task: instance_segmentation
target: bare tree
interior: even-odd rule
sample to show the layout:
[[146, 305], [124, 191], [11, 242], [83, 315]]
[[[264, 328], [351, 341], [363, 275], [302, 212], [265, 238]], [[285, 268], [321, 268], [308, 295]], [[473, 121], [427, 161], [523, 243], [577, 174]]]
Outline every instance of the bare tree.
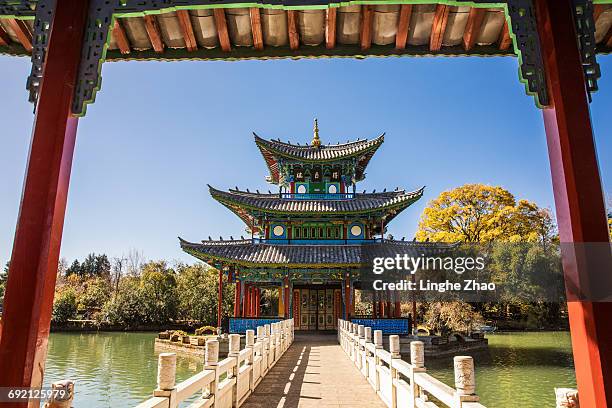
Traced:
[[123, 254], [121, 258], [117, 257], [113, 258], [112, 262], [111, 275], [111, 283], [114, 288], [114, 294], [116, 295], [118, 291], [120, 281], [127, 263], [127, 259]]
[[142, 252], [133, 248], [128, 252], [127, 259], [127, 271], [129, 275], [136, 276], [140, 274], [141, 269], [144, 262], [144, 256]]

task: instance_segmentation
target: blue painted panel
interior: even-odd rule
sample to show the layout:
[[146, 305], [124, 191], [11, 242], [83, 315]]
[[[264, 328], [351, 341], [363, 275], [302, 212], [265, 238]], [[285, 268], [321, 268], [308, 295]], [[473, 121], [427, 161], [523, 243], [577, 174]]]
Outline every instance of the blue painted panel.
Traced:
[[275, 323], [284, 320], [280, 318], [229, 318], [229, 332], [232, 334], [245, 334], [247, 330], [252, 330], [256, 331], [257, 327], [267, 324]]
[[381, 329], [384, 335], [394, 334], [403, 335], [410, 335], [410, 319], [406, 318], [399, 318], [395, 319], [391, 318], [384, 319], [362, 318], [352, 318], [351, 321], [356, 324], [372, 328], [372, 331]]

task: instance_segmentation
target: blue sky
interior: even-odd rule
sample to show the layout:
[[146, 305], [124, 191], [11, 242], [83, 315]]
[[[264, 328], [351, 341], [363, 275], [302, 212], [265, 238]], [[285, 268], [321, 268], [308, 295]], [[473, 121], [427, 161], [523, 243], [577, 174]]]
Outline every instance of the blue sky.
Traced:
[[[222, 189], [233, 187], [277, 191], [276, 186], [265, 183], [266, 167], [253, 141], [253, 130], [261, 136], [303, 143], [311, 141], [313, 118], [318, 117], [323, 143], [375, 137], [386, 131], [385, 142], [371, 161], [365, 181], [358, 186], [359, 191], [400, 187], [410, 190], [427, 185], [424, 198], [398, 216], [388, 229], [395, 236], [412, 238], [423, 207], [441, 192], [463, 184], [476, 182], [504, 186], [518, 197], [532, 200], [544, 207], [554, 207], [541, 113], [518, 80], [516, 58], [413, 58], [257, 61], [227, 62], [117, 62], [104, 64], [102, 90], [80, 123], [72, 176], [61, 255], [69, 261], [92, 252], [120, 256], [133, 249], [142, 251], [147, 259], [194, 260], [179, 249], [177, 235], [189, 240], [246, 235], [242, 221], [208, 195], [206, 183]], [[0, 262], [4, 263], [10, 256], [32, 124], [32, 105], [28, 103], [25, 82], [30, 66], [29, 59], [0, 56], [0, 124]], [[604, 74], [591, 106], [602, 175], [607, 192], [612, 191], [612, 123], [608, 119], [612, 98], [612, 57], [598, 57]]]

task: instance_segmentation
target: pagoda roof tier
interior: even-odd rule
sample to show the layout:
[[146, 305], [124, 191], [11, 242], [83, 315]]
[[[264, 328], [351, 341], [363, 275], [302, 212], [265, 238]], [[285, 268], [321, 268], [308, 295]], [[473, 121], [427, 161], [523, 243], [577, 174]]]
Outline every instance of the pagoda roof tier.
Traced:
[[359, 140], [342, 144], [329, 145], [299, 145], [272, 140], [267, 140], [260, 137], [254, 133], [255, 141], [261, 152], [265, 160], [270, 172], [269, 182], [279, 184], [279, 172], [278, 163], [280, 158], [307, 163], [326, 163], [348, 159], [352, 158], [356, 158], [355, 177], [355, 181], [359, 181], [364, 178], [365, 170], [372, 156], [384, 141], [384, 134], [374, 139], [366, 140]]
[[322, 268], [347, 267], [359, 267], [364, 265], [364, 248], [368, 247], [376, 251], [376, 256], [386, 256], [393, 257], [397, 254], [407, 254], [411, 256], [421, 256], [424, 252], [430, 255], [443, 252], [455, 246], [455, 244], [390, 240], [375, 243], [359, 244], [345, 244], [313, 245], [298, 244], [284, 245], [264, 243], [255, 243], [251, 240], [203, 241], [199, 243], [192, 243], [184, 240], [179, 237], [181, 248], [186, 252], [205, 262], [234, 264], [245, 267]]
[[280, 194], [246, 192], [233, 189], [222, 191], [209, 186], [211, 196], [235, 213], [249, 225], [253, 225], [253, 213], [290, 216], [303, 215], [308, 216], [317, 215], [322, 216], [343, 217], [347, 215], [362, 215], [375, 212], [387, 212], [387, 221], [422, 197], [424, 187], [412, 192], [401, 190], [377, 193], [355, 193], [354, 198], [344, 199], [318, 199], [296, 198], [281, 198]]

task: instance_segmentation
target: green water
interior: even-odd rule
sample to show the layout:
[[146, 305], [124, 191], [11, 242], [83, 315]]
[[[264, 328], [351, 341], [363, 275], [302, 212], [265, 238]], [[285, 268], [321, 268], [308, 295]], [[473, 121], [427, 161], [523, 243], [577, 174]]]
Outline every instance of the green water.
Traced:
[[[46, 370], [46, 383], [62, 379], [73, 379], [76, 383], [75, 408], [126, 407], [134, 406], [151, 395], [156, 383], [157, 360], [154, 351], [154, 333], [104, 333], [92, 334], [70, 333], [55, 333], [51, 335]], [[553, 387], [575, 387], [569, 333], [532, 333], [493, 334], [489, 336], [490, 352], [476, 354], [477, 391], [483, 404], [490, 408], [507, 407], [536, 408], [554, 406]], [[453, 384], [452, 357], [426, 361], [428, 371], [449, 384]], [[202, 369], [201, 361], [191, 358], [178, 356], [177, 381], [183, 380]]]
[[[474, 357], [476, 372], [476, 390], [481, 399], [481, 403], [490, 408], [505, 407], [538, 408], [555, 406], [554, 387], [576, 387], [569, 332], [539, 332], [537, 333], [497, 333], [488, 335], [489, 347], [488, 352], [466, 353]], [[428, 371], [437, 378], [451, 386], [454, 382], [452, 358], [443, 358], [425, 362]]]

